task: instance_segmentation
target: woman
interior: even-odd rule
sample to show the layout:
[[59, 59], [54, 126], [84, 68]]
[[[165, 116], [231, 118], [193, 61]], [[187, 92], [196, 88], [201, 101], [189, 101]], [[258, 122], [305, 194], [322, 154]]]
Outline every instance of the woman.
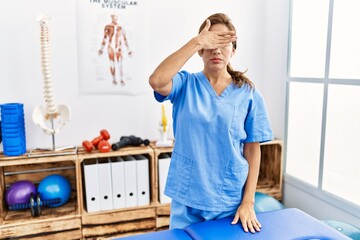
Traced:
[[[150, 77], [149, 82], [154, 90], [156, 100], [160, 102], [170, 100], [173, 104], [173, 126], [175, 142], [165, 190], [165, 194], [172, 198], [170, 222], [170, 228], [182, 228], [193, 223], [230, 216], [234, 216], [232, 225], [240, 221], [245, 232], [260, 231], [261, 226], [256, 217], [254, 210], [254, 201], [260, 163], [260, 142], [270, 141], [273, 137], [263, 99], [250, 80], [241, 72], [233, 70], [229, 62], [236, 50], [236, 30], [226, 14], [218, 13], [210, 16], [201, 26], [198, 35], [190, 40], [182, 47], [170, 55], [158, 66]], [[192, 73], [180, 70], [184, 65], [195, 53], [199, 54], [205, 64], [202, 72]]]

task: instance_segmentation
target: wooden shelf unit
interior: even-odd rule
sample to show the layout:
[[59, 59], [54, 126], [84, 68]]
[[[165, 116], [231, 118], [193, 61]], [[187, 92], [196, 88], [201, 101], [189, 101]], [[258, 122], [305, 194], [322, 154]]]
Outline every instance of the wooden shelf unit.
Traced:
[[[29, 158], [25, 156], [11, 157], [0, 156], [0, 208], [1, 212], [0, 225], [0, 239], [22, 238], [35, 239], [79, 239], [82, 237], [81, 226], [81, 214], [79, 202], [78, 171], [77, 156], [75, 155], [34, 158]], [[64, 176], [71, 182], [71, 195], [69, 201], [64, 205], [58, 208], [42, 207], [40, 216], [32, 218], [30, 209], [13, 211], [8, 210], [5, 201], [5, 192], [7, 187], [14, 182], [21, 180], [28, 180], [37, 185], [42, 179], [51, 174], [59, 174]]]
[[153, 147], [155, 160], [154, 163], [154, 168], [156, 169], [155, 176], [155, 189], [157, 189], [156, 202], [156, 230], [158, 231], [166, 229], [168, 229], [169, 225], [170, 215], [170, 204], [161, 204], [159, 198], [160, 200], [159, 185], [159, 180], [158, 163], [160, 154], [165, 153], [172, 153], [173, 148], [172, 146], [168, 147], [159, 147], [154, 145], [156, 144], [151, 144], [152, 149]]
[[265, 193], [275, 198], [280, 201], [282, 200], [282, 191], [283, 169], [283, 144], [281, 140], [276, 140], [267, 142], [260, 144], [261, 150], [261, 161], [259, 174], [257, 187], [257, 191]]
[[146, 206], [142, 206], [127, 208], [113, 209], [113, 210], [88, 213], [86, 209], [85, 194], [85, 185], [83, 179], [83, 171], [81, 171], [79, 180], [82, 194], [81, 200], [82, 230], [84, 239], [95, 239], [105, 237], [118, 237], [154, 231], [156, 230], [156, 211], [155, 209], [157, 192], [155, 186], [154, 152], [152, 148], [148, 146], [142, 146], [138, 147], [128, 147], [122, 148], [117, 151], [111, 151], [107, 153], [94, 152], [90, 153], [85, 152], [82, 148], [79, 149], [78, 156], [78, 160], [80, 165], [88, 159], [98, 158], [99, 159], [126, 156], [143, 155], [149, 158], [150, 204]]
[[[167, 229], [169, 224], [170, 212], [170, 204], [160, 204], [159, 195], [158, 157], [163, 153], [172, 153], [173, 147], [157, 147], [153, 143], [149, 146], [128, 147], [106, 153], [95, 151], [88, 153], [79, 147], [77, 154], [72, 155], [41, 157], [30, 158], [25, 155], [14, 157], [6, 157], [0, 154], [0, 239], [9, 239], [13, 238], [30, 239], [100, 239], [112, 237], [119, 237]], [[89, 213], [86, 209], [84, 177], [82, 163], [88, 159], [101, 158], [110, 158], [120, 156], [129, 156], [132, 155], [144, 155], [149, 159], [150, 205]], [[70, 180], [72, 189], [72, 194], [69, 202], [62, 206], [55, 208], [42, 208], [42, 214], [38, 217], [32, 217], [29, 210], [9, 211], [5, 203], [5, 193], [8, 186], [19, 180], [30, 180], [36, 184], [44, 177], [53, 173], [62, 174]], [[276, 140], [261, 144], [261, 164], [257, 190], [273, 196], [279, 200], [282, 200], [282, 141]]]

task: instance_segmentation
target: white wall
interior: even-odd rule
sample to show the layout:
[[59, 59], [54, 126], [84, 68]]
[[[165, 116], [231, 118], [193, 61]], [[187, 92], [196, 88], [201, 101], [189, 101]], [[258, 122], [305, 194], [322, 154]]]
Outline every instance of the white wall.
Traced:
[[284, 139], [285, 123], [285, 103], [287, 72], [287, 56], [289, 13], [289, 0], [267, 0], [266, 3], [265, 25], [263, 43], [265, 47], [264, 61], [265, 61], [264, 67], [263, 86], [264, 90], [263, 93], [266, 100], [270, 118], [272, 121], [273, 130], [276, 138]]
[[[100, 129], [106, 128], [112, 136], [110, 141], [117, 141], [120, 136], [133, 134], [143, 138], [154, 140], [159, 137], [158, 126], [161, 116], [160, 104], [154, 100], [150, 87], [145, 95], [134, 96], [118, 95], [79, 95], [77, 63], [76, 16], [75, 1], [71, 0], [56, 1], [52, 0], [19, 0], [1, 2], [0, 13], [0, 30], [1, 34], [0, 43], [0, 103], [19, 102], [24, 103], [25, 109], [26, 139], [28, 148], [51, 146], [51, 138], [32, 122], [31, 117], [34, 107], [38, 105], [44, 105], [42, 90], [43, 85], [41, 72], [40, 57], [39, 25], [36, 21], [36, 16], [44, 10], [54, 18], [51, 31], [51, 58], [55, 97], [55, 103], [68, 105], [72, 112], [72, 121], [64, 127], [56, 137], [56, 146], [75, 145], [80, 145], [83, 140], [92, 138], [98, 135]], [[147, 4], [147, 22], [144, 27], [149, 33], [147, 65], [138, 67], [148, 76], [162, 59], [183, 45], [187, 40], [196, 35], [199, 26], [206, 17], [215, 12], [225, 12], [231, 17], [238, 31], [238, 52], [232, 62], [234, 67], [242, 70], [249, 69], [248, 74], [259, 88], [262, 90], [264, 61], [264, 18], [265, 6], [261, 0], [252, 1], [238, 0], [210, 1], [167, 1], [155, 0], [150, 3], [144, 0]], [[202, 61], [196, 54], [185, 67], [191, 71], [198, 71], [202, 69]], [[166, 103], [167, 116], [171, 119], [171, 105]], [[144, 84], [148, 85], [147, 80], [143, 78]], [[278, 122], [275, 118], [271, 122]]]

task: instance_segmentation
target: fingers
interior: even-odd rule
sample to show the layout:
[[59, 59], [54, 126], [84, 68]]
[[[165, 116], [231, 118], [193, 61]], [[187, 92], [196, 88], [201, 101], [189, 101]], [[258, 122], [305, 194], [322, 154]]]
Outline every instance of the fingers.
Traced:
[[233, 219], [234, 220], [230, 223], [232, 224], [233, 224], [233, 225], [238, 223], [240, 216], [239, 218], [239, 214], [238, 211]]
[[[218, 31], [214, 33], [218, 34], [216, 35], [227, 38], [233, 38], [234, 36], [234, 40], [232, 41], [236, 40], [236, 35], [235, 31]], [[211, 21], [208, 19], [206, 19], [206, 24], [202, 31], [209, 31], [211, 26]]]
[[231, 32], [213, 32], [218, 44], [221, 45], [227, 45], [235, 41], [236, 41], [237, 37], [236, 37], [235, 33]]
[[233, 31], [214, 31], [218, 34], [217, 35], [228, 38], [233, 38], [233, 36], [236, 40], [236, 33]]
[[245, 232], [249, 232], [253, 233], [261, 231], [261, 225], [259, 221], [255, 218], [253, 219], [247, 218], [249, 219], [243, 218], [245, 219], [240, 219], [239, 213], [236, 213], [235, 217], [234, 217], [232, 222], [230, 223], [233, 224], [237, 224], [239, 221], [240, 220], [242, 227]]
[[220, 36], [215, 32], [208, 32], [210, 33], [206, 40], [205, 44], [204, 45], [204, 49], [213, 49], [222, 47], [226, 47], [230, 45], [234, 40], [234, 38], [227, 35]]
[[234, 38], [230, 37], [226, 36], [228, 37], [221, 37], [218, 39], [218, 43], [221, 45], [226, 45], [230, 44], [235, 41]]
[[211, 25], [211, 23], [209, 19], [207, 19], [206, 22], [205, 26], [198, 36], [198, 38], [199, 42], [203, 49], [214, 49], [216, 48], [228, 46], [228, 45], [236, 40], [236, 35], [235, 31], [210, 31]]
[[206, 23], [204, 27], [200, 33], [201, 34], [209, 31], [210, 27], [211, 27], [211, 23], [209, 19], [206, 19]]
[[253, 233], [261, 231], [261, 225], [256, 219], [252, 220], [250, 219], [246, 219], [248, 220], [241, 221], [242, 226], [245, 232], [249, 232], [249, 230], [252, 234]]
[[256, 231], [260, 231], [262, 226], [261, 226], [260, 222], [256, 219], [255, 220], [255, 229]]
[[255, 219], [256, 220], [248, 220], [247, 222], [247, 226], [251, 233], [255, 233], [256, 231], [259, 232], [261, 227], [260, 223]]
[[248, 226], [246, 222], [247, 221], [242, 221], [242, 226], [245, 232], [249, 232]]

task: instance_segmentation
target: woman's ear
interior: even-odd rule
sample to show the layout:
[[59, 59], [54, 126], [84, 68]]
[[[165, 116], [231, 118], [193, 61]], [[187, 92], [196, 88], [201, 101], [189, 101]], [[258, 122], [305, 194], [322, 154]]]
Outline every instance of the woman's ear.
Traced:
[[232, 58], [235, 54], [236, 50], [235, 48], [232, 48], [231, 56]]

